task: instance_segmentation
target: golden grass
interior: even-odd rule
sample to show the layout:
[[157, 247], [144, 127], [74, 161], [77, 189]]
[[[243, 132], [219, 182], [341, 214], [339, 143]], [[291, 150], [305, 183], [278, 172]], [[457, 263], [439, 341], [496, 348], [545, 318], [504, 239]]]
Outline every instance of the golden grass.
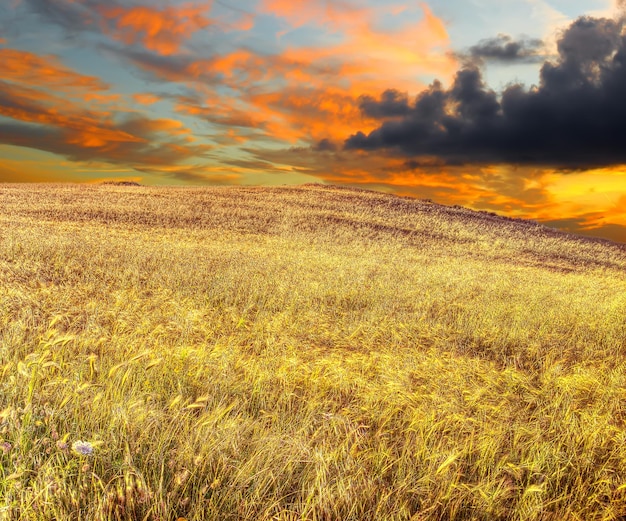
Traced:
[[[564, 235], [531, 223], [375, 193], [330, 187], [170, 189], [127, 186], [0, 185], [0, 518], [10, 520], [310, 520], [609, 520], [626, 518], [626, 248], [614, 244]], [[78, 439], [92, 444], [93, 455], [77, 455], [70, 448]]]

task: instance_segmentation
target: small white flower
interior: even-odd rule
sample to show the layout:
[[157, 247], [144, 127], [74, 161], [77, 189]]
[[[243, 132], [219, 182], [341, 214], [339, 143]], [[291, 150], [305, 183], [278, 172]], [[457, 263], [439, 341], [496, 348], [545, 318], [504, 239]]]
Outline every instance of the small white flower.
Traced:
[[78, 455], [82, 455], [91, 456], [94, 450], [93, 445], [90, 443], [85, 441], [77, 440], [72, 445], [72, 451]]

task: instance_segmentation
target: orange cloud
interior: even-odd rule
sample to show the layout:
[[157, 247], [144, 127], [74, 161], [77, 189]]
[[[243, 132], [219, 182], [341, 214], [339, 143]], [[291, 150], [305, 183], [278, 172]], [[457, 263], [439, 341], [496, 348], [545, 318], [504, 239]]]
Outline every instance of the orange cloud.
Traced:
[[151, 105], [161, 100], [158, 96], [148, 93], [136, 93], [132, 95], [134, 101], [142, 105]]
[[[208, 119], [215, 124], [250, 127], [274, 140], [295, 143], [302, 141], [311, 143], [325, 138], [340, 142], [353, 133], [355, 128], [374, 129], [377, 123], [367, 119], [359, 110], [359, 95], [377, 96], [391, 85], [417, 93], [425, 85], [417, 79], [423, 76], [452, 77], [457, 65], [455, 60], [440, 50], [450, 44], [444, 24], [424, 4], [422, 20], [392, 32], [375, 29], [376, 9], [348, 7], [343, 4], [327, 3], [325, 8], [316, 2], [267, 0], [263, 4], [264, 9], [288, 18], [290, 23], [324, 22], [329, 20], [342, 31], [342, 41], [328, 46], [289, 48], [279, 54], [265, 55], [241, 49], [226, 54], [184, 63], [175, 68], [156, 68], [153, 61], [138, 64], [171, 81], [184, 81], [191, 86], [201, 81], [203, 102], [180, 102], [178, 111]], [[225, 97], [212, 90], [212, 84], [230, 88], [233, 95]]]
[[196, 32], [205, 28], [214, 22], [203, 14], [211, 9], [211, 3], [206, 3], [197, 7], [189, 4], [161, 9], [145, 6], [137, 6], [129, 8], [121, 7], [100, 7], [99, 11], [105, 17], [114, 22], [114, 28], [105, 28], [113, 37], [128, 45], [138, 43], [151, 50], [163, 55], [171, 55], [178, 52], [182, 44]]
[[364, 123], [355, 99], [341, 90], [303, 87], [290, 87], [280, 91], [266, 94], [252, 95], [250, 101], [254, 109], [255, 116], [270, 137], [294, 143], [300, 140], [311, 141], [317, 141], [327, 138], [342, 140], [353, 129], [356, 122]]
[[248, 13], [244, 13], [239, 20], [235, 21], [231, 26], [234, 30], [246, 32], [251, 30], [255, 25], [255, 17]]
[[[442, 23], [424, 5], [424, 18], [416, 25], [408, 25], [404, 29], [390, 33], [374, 29], [373, 11], [361, 10], [357, 13], [351, 12], [327, 14], [339, 25], [344, 24], [344, 41], [333, 46], [288, 50], [273, 62], [271, 70], [282, 70], [282, 76], [288, 83], [286, 89], [277, 91], [270, 95], [271, 106], [280, 107], [284, 117], [291, 113], [291, 123], [305, 137], [306, 127], [311, 129], [311, 138], [331, 137], [338, 140], [347, 137], [359, 125], [367, 127], [367, 123], [358, 109], [358, 97], [362, 95], [376, 95], [390, 86], [414, 92], [421, 90], [425, 86], [418, 78], [427, 75], [450, 78], [456, 70], [456, 61], [440, 52], [439, 48], [449, 45], [447, 33]], [[316, 121], [315, 112], [319, 115]]]
[[[352, 6], [344, 2], [313, 2], [302, 0], [263, 0], [261, 10], [284, 18], [291, 24], [332, 24], [333, 32], [341, 36], [332, 45], [292, 47], [273, 55], [262, 54], [250, 49], [237, 49], [229, 53], [191, 60], [183, 55], [180, 60], [158, 60], [136, 53], [125, 53], [126, 58], [161, 79], [184, 84], [197, 91], [202, 99], [178, 103], [177, 111], [225, 126], [246, 127], [277, 141], [312, 142], [327, 138], [340, 142], [353, 133], [355, 129], [375, 129], [375, 123], [364, 118], [359, 109], [359, 95], [377, 96], [391, 86], [413, 93], [420, 91], [425, 85], [419, 78], [437, 77], [445, 79], [452, 77], [457, 67], [456, 60], [442, 50], [449, 46], [449, 38], [444, 23], [433, 14], [425, 3], [421, 5], [422, 18], [414, 23], [405, 23], [397, 30], [384, 30], [377, 26], [380, 9]], [[230, 90], [224, 95], [224, 87]]]
[[[400, 29], [384, 30], [376, 26], [380, 15], [380, 8], [356, 7], [346, 3], [320, 2], [311, 2], [307, 0], [264, 0], [262, 7], [266, 13], [271, 13], [284, 18], [293, 26], [311, 23], [323, 26], [332, 25], [334, 33], [341, 35], [341, 41], [333, 45], [288, 49], [281, 57], [285, 63], [300, 64], [300, 69], [311, 70], [316, 66], [317, 72], [326, 70], [333, 73], [333, 77], [349, 83], [350, 93], [363, 94], [379, 93], [390, 86], [411, 91], [421, 90], [423, 84], [417, 79], [421, 76], [436, 76], [444, 80], [451, 78], [458, 68], [456, 60], [442, 50], [451, 44], [444, 22], [434, 15], [426, 3], [421, 4], [422, 19], [416, 23], [405, 23]], [[385, 13], [394, 6], [385, 5]]]
[[14, 81], [35, 86], [44, 86], [51, 89], [78, 88], [90, 92], [94, 92], [107, 89], [108, 85], [98, 78], [77, 73], [65, 67], [53, 56], [40, 56], [29, 52], [13, 49], [5, 48], [0, 50], [0, 78], [6, 81]]
[[[49, 151], [79, 161], [99, 160], [143, 168], [159, 165], [174, 165], [208, 151], [208, 146], [195, 144], [190, 132], [180, 121], [165, 118], [151, 119], [133, 111], [120, 109], [121, 95], [110, 92], [108, 85], [96, 78], [78, 73], [66, 67], [54, 56], [39, 56], [29, 52], [12, 49], [0, 49], [0, 115], [13, 121], [0, 121], [0, 143]], [[6, 168], [3, 176], [8, 178], [13, 176]]]
[[349, 14], [356, 18], [357, 17], [370, 16], [371, 9], [365, 8], [361, 8], [342, 2], [312, 2], [308, 0], [263, 0], [261, 4], [261, 11], [267, 14], [275, 15], [287, 20], [292, 28], [296, 28], [312, 22], [315, 22], [321, 25], [328, 24], [334, 24], [339, 20], [344, 19]]

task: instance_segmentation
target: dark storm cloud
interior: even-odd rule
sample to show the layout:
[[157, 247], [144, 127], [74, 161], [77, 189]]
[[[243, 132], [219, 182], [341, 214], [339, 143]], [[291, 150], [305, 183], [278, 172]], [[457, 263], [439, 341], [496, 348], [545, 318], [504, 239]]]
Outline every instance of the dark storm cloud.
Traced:
[[405, 116], [409, 114], [411, 110], [409, 103], [409, 99], [407, 94], [391, 89], [386, 91], [381, 95], [381, 99], [377, 100], [371, 96], [361, 96], [359, 100], [361, 111], [370, 118], [380, 119], [397, 116]]
[[469, 52], [469, 57], [476, 60], [490, 60], [508, 63], [531, 62], [541, 61], [542, 57], [539, 53], [543, 45], [543, 41], [536, 39], [522, 39], [517, 41], [508, 35], [501, 34], [494, 38], [482, 40], [475, 46], [470, 47]]
[[388, 91], [377, 101], [369, 98], [360, 100], [363, 114], [383, 120], [382, 125], [367, 135], [359, 131], [344, 142], [347, 149], [396, 151], [408, 157], [434, 156], [449, 164], [488, 163], [504, 163], [551, 166], [569, 169], [576, 169], [626, 163], [626, 36], [622, 35], [623, 22], [614, 20], [580, 17], [559, 38], [557, 63], [545, 62], [541, 69], [539, 86], [529, 90], [520, 85], [509, 86], [500, 97], [486, 86], [477, 66], [468, 66], [458, 72], [452, 86], [447, 90], [437, 81], [405, 107], [403, 97], [394, 91]]

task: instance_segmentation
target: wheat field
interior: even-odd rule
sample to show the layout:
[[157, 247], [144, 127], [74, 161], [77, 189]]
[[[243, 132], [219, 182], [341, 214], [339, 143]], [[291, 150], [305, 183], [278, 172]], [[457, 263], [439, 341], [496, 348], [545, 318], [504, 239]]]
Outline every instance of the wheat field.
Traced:
[[567, 235], [531, 222], [372, 192], [328, 186], [176, 188], [105, 185], [0, 185], [0, 520], [207, 520], [358, 521], [445, 520], [626, 520], [626, 246]]

